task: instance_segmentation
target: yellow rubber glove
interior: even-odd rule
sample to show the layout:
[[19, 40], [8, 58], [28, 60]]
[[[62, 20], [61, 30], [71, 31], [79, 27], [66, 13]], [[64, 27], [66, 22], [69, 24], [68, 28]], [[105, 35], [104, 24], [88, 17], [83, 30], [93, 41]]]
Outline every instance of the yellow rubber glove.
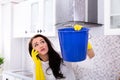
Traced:
[[35, 64], [35, 79], [38, 80], [45, 80], [45, 78], [44, 73], [42, 69], [42, 65], [40, 59], [39, 60], [36, 56], [38, 55], [38, 51], [37, 51], [33, 49], [32, 50], [32, 58]]
[[90, 42], [88, 42], [88, 46], [87, 47], [88, 49], [92, 49], [92, 46]]
[[75, 24], [74, 26], [74, 30], [77, 31], [81, 30], [83, 26], [78, 24]]

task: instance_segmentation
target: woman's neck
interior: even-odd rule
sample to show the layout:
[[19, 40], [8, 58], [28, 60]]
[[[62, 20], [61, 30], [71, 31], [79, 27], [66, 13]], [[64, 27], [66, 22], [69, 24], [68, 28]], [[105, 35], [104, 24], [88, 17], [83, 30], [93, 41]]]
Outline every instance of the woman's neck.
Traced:
[[48, 54], [44, 55], [39, 55], [39, 56], [42, 60], [43, 61], [45, 62], [48, 61]]

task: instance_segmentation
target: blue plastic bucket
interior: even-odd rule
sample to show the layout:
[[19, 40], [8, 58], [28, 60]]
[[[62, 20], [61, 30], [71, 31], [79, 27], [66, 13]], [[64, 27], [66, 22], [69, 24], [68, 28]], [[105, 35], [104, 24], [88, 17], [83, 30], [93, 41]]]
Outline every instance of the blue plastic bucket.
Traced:
[[88, 40], [88, 33], [89, 29], [88, 28], [84, 28], [84, 27], [79, 31], [75, 31], [74, 28], [68, 28], [58, 29], [58, 34], [60, 46], [63, 59], [63, 60], [67, 61], [72, 62], [82, 61], [86, 59], [87, 48]]

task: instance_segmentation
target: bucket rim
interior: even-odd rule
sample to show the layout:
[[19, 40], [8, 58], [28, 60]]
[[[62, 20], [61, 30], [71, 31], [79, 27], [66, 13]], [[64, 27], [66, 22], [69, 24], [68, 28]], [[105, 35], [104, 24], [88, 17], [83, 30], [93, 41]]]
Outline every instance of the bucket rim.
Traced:
[[82, 29], [78, 31], [74, 30], [74, 28], [64, 28], [58, 29], [58, 32], [80, 32], [89, 31], [89, 29], [84, 27]]

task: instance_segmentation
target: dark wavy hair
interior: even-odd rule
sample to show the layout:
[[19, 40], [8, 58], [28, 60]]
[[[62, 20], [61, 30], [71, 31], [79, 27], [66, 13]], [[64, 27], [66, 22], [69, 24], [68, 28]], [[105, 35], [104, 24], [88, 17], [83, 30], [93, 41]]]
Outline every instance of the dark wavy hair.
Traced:
[[[45, 40], [48, 46], [48, 52], [49, 62], [49, 66], [52, 70], [53, 74], [55, 77], [55, 78], [60, 79], [61, 78], [65, 78], [61, 72], [60, 68], [60, 64], [63, 63], [63, 60], [60, 56], [54, 49], [52, 46], [52, 44], [48, 38], [40, 34], [36, 34], [38, 35], [33, 36], [30, 41], [29, 44], [29, 52], [31, 56], [31, 52], [33, 48], [32, 47], [32, 42], [34, 38], [41, 37]], [[41, 60], [41, 59], [40, 58], [40, 60]]]

